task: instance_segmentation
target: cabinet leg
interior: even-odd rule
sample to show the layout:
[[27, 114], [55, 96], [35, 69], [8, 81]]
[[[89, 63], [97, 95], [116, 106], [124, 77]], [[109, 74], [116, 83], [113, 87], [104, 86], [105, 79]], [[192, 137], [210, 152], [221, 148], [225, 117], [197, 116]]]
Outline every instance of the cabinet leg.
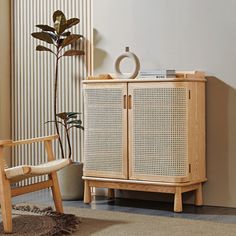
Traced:
[[176, 190], [174, 198], [174, 212], [182, 212], [183, 208], [182, 210], [182, 196], [181, 187], [176, 187]]
[[108, 189], [108, 196], [107, 194], [108, 198], [109, 199], [114, 199], [115, 197], [115, 190], [113, 189]]
[[202, 206], [203, 204], [202, 189], [202, 184], [200, 183], [198, 188], [196, 189], [195, 196], [195, 205], [198, 206]]
[[87, 180], [85, 180], [84, 185], [84, 203], [89, 204], [91, 201], [91, 187], [89, 185], [89, 181]]

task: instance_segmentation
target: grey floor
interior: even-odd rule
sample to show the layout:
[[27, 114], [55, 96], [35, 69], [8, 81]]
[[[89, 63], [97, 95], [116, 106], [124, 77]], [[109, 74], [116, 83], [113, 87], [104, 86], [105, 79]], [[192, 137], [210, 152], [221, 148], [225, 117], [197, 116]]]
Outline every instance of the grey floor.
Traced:
[[[186, 218], [194, 220], [201, 220], [218, 222], [227, 223], [236, 223], [236, 208], [232, 208], [216, 207], [208, 206], [196, 207], [192, 205], [184, 205], [184, 211], [181, 213], [173, 213], [173, 203], [169, 203], [153, 201], [149, 201], [128, 199], [123, 199], [119, 198], [112, 200], [108, 200], [104, 197], [93, 197], [93, 200], [91, 204], [84, 204], [83, 201], [64, 201], [62, 205], [72, 207], [93, 209], [133, 213], [137, 214], [152, 215], [169, 217], [182, 218]], [[49, 190], [43, 190], [37, 192], [20, 196], [13, 199], [13, 204], [19, 203], [23, 203], [28, 202], [36, 205], [39, 204], [53, 205], [52, 197]]]

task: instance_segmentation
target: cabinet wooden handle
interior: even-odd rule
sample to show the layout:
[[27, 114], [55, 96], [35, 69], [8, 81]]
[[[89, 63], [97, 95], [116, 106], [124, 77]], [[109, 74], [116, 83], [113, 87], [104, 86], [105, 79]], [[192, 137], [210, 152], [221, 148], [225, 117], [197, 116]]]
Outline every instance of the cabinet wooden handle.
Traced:
[[130, 94], [128, 97], [128, 109], [132, 109], [132, 96]]
[[124, 100], [123, 98], [124, 106], [123, 105], [124, 109], [127, 109], [127, 95], [124, 95]]

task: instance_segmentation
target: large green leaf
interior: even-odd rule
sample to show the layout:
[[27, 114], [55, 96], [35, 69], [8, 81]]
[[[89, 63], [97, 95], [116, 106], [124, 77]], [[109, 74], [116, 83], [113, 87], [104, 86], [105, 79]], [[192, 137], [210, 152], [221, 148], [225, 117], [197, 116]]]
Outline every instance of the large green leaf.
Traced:
[[68, 116], [68, 120], [72, 119], [76, 119], [77, 117], [77, 115], [75, 114], [73, 115]]
[[83, 131], [84, 129], [84, 127], [79, 125], [74, 125], [73, 127], [82, 129]]
[[62, 33], [61, 36], [67, 37], [72, 33], [69, 31]]
[[56, 31], [59, 35], [63, 33], [66, 29], [67, 27], [67, 23], [66, 18], [63, 12], [59, 10], [57, 10], [53, 15], [54, 27]]
[[74, 125], [70, 126], [67, 130], [68, 131], [73, 128], [79, 128], [83, 130], [84, 130], [84, 127], [80, 125]]
[[39, 44], [36, 48], [36, 51], [46, 51], [54, 53], [52, 50], [44, 46], [40, 45]]
[[74, 34], [72, 35], [70, 35], [66, 38], [64, 40], [62, 44], [62, 48], [63, 47], [67, 46], [75, 42], [82, 37], [82, 35]]
[[65, 112], [61, 112], [63, 113], [57, 113], [56, 116], [64, 120], [69, 119], [67, 117], [67, 113]]
[[44, 31], [48, 31], [55, 32], [55, 29], [53, 27], [46, 25], [36, 25], [36, 27], [37, 27]]
[[62, 24], [62, 22], [60, 25], [59, 34], [61, 34], [67, 29], [66, 24], [67, 23]]
[[72, 18], [68, 20], [67, 21], [67, 29], [68, 29], [77, 24], [80, 22], [80, 19], [76, 18]]
[[54, 41], [57, 41], [59, 37], [56, 33], [52, 32], [47, 32]]
[[70, 118], [75, 115], [76, 115], [76, 116], [81, 114], [81, 112], [67, 112], [67, 116]]
[[85, 52], [80, 50], [70, 50], [66, 51], [63, 55], [64, 56], [80, 56], [85, 54]]
[[66, 19], [65, 15], [62, 11], [58, 10], [54, 12], [53, 15], [53, 20], [54, 24], [56, 21], [60, 21], [62, 19]]
[[67, 112], [68, 120], [72, 119], [76, 119], [78, 114], [79, 115], [82, 113], [78, 112]]
[[[78, 112], [64, 112], [56, 114], [57, 118], [58, 116], [59, 118], [64, 120], [64, 121], [68, 120], [67, 121], [70, 119], [72, 119], [75, 118], [73, 119], [77, 118], [77, 116], [78, 114], [82, 114]], [[75, 123], [78, 124], [82, 124], [79, 122]], [[75, 121], [77, 120], [72, 120]]]
[[36, 32], [31, 34], [33, 37], [46, 42], [50, 44], [53, 44], [53, 41], [49, 34], [45, 32]]
[[68, 124], [74, 124], [81, 125], [82, 123], [82, 121], [80, 120], [71, 120], [73, 121], [69, 121]]
[[56, 22], [54, 25], [55, 28], [57, 33], [60, 35], [61, 34], [66, 30], [66, 24], [63, 24], [59, 22]]

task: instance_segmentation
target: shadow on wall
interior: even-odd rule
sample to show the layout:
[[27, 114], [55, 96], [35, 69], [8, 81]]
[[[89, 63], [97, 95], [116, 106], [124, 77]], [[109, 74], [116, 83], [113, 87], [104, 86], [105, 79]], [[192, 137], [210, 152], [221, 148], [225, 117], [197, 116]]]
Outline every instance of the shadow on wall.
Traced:
[[99, 68], [103, 65], [104, 59], [106, 58], [107, 54], [107, 52], [103, 50], [98, 47], [99, 43], [101, 40], [101, 36], [97, 30], [95, 29], [93, 29], [94, 47], [94, 70], [95, 70]]
[[[222, 206], [229, 207], [236, 207], [236, 189], [235, 185], [236, 173], [236, 107], [236, 90], [219, 79], [215, 77], [208, 76], [206, 86], [206, 161], [207, 177], [208, 181], [203, 186], [203, 195], [204, 205]], [[186, 193], [184, 197], [184, 202], [193, 203], [194, 193]]]
[[236, 100], [236, 90], [215, 77], [207, 77], [206, 104], [207, 118], [206, 116], [207, 137], [206, 141], [207, 145], [206, 155], [207, 167], [207, 176], [208, 180], [204, 187], [204, 203], [207, 205], [230, 206], [236, 207], [236, 193], [235, 189], [236, 169], [236, 116], [235, 108]]
[[[236, 207], [236, 194], [234, 181], [236, 177], [236, 121], [235, 107], [236, 101], [236, 90], [225, 83], [216, 77], [208, 76], [206, 86], [206, 161], [207, 177], [208, 181], [203, 186], [203, 195], [204, 205], [222, 206], [231, 207]], [[193, 203], [194, 193], [187, 193], [184, 197], [185, 202]], [[234, 141], [235, 145], [231, 145]]]

